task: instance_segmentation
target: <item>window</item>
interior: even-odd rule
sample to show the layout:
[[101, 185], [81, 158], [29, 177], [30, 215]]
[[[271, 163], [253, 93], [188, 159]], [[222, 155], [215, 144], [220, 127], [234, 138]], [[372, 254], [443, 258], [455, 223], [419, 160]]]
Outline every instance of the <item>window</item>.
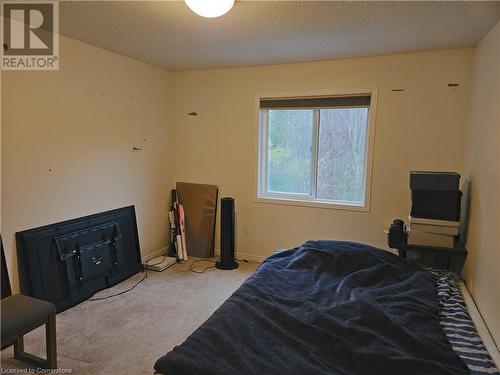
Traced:
[[367, 193], [369, 164], [368, 149], [370, 134], [369, 118], [370, 114], [371, 94], [350, 96], [295, 98], [278, 98], [260, 99], [260, 129], [258, 198], [317, 203], [367, 208]]

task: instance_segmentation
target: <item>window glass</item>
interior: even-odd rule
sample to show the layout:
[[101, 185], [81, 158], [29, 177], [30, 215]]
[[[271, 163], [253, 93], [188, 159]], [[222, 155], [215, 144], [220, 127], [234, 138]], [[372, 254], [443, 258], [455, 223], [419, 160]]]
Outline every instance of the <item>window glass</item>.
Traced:
[[269, 98], [260, 99], [260, 123], [258, 197], [327, 204], [367, 208], [369, 198], [367, 187], [370, 182], [368, 173], [371, 163], [368, 153], [370, 141], [368, 136], [373, 136], [369, 122], [372, 97], [369, 93], [350, 96], [319, 96], [315, 97]]
[[312, 190], [311, 183], [312, 151], [314, 120], [314, 111], [309, 109], [305, 110], [268, 110], [268, 139], [267, 162], [267, 192], [310, 195]]
[[365, 180], [366, 140], [368, 108], [336, 108], [334, 109], [321, 109], [319, 113], [319, 127], [317, 177], [317, 198], [345, 202], [364, 203]]

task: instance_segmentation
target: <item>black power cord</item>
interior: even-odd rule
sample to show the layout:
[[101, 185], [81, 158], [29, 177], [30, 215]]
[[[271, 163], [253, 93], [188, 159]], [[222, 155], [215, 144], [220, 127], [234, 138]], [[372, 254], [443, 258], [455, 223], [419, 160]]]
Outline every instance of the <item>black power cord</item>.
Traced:
[[[100, 301], [115, 297], [124, 294], [133, 290], [148, 277], [148, 271], [147, 266], [152, 265], [157, 265], [162, 263], [165, 259], [167, 255], [163, 255], [163, 260], [153, 264], [149, 264], [149, 261], [142, 265], [145, 273], [144, 277], [140, 280], [134, 285], [128, 289], [108, 296], [102, 297], [98, 297], [87, 299], [88, 302]], [[198, 260], [193, 260], [190, 265], [189, 271], [199, 274], [203, 273], [209, 269], [215, 268], [216, 261], [202, 259]], [[215, 264], [205, 268], [201, 270], [196, 270], [192, 267], [199, 262], [207, 262]], [[236, 259], [237, 261], [248, 262], [246, 259]], [[165, 268], [167, 269], [178, 263], [174, 263]]]
[[[220, 260], [214, 261], [205, 259], [201, 259], [199, 260], [194, 260], [190, 265], [189, 271], [200, 274], [208, 270], [216, 267], [215, 265]], [[213, 266], [210, 266], [205, 268], [201, 270], [197, 270], [193, 269], [193, 265], [198, 262], [209, 262], [214, 264]], [[243, 259], [235, 259], [238, 261], [247, 263], [248, 261], [249, 260]]]
[[[195, 260], [191, 262], [190, 266], [189, 271], [200, 274], [208, 270], [208, 269], [215, 268], [215, 265], [216, 261], [209, 260], [203, 259], [199, 259], [201, 260]], [[213, 266], [209, 266], [201, 270], [197, 270], [193, 269], [193, 265], [200, 262], [207, 262], [215, 264]]]
[[[96, 301], [100, 301], [115, 297], [126, 293], [129, 292], [135, 288], [146, 279], [148, 275], [148, 271], [147, 267], [150, 265], [148, 260], [144, 265], [143, 263], [143, 269], [145, 273], [144, 277], [140, 280], [134, 285], [128, 289], [125, 290], [108, 296], [102, 297], [97, 297], [88, 299], [87, 301], [91, 302]], [[156, 265], [160, 264], [165, 260], [166, 256], [164, 254], [162, 261], [152, 264], [151, 265]], [[166, 268], [169, 268], [177, 263], [173, 263]]]

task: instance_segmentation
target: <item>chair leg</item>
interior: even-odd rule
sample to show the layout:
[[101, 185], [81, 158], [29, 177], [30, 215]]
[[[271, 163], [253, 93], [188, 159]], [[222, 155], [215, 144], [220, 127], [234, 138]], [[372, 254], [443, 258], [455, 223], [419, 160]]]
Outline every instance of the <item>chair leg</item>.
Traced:
[[46, 343], [47, 359], [48, 365], [50, 369], [57, 369], [57, 354], [56, 331], [56, 321], [55, 314], [50, 315], [48, 321], [46, 325]]
[[24, 336], [22, 335], [17, 338], [17, 339], [14, 343], [14, 356], [16, 359], [19, 358], [22, 353], [24, 353]]
[[23, 335], [19, 336], [14, 343], [14, 358], [20, 361], [28, 363], [37, 367], [48, 369], [57, 369], [57, 359], [56, 336], [56, 321], [55, 314], [49, 316], [46, 325], [46, 354], [47, 352], [46, 360], [24, 351], [24, 339]]

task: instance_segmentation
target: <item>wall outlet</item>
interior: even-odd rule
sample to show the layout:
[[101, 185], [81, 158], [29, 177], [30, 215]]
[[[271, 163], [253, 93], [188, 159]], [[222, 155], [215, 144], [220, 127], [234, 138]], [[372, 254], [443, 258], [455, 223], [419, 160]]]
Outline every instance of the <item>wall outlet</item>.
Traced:
[[244, 235], [248, 235], [249, 233], [249, 226], [248, 224], [244, 224], [242, 227], [242, 232]]

